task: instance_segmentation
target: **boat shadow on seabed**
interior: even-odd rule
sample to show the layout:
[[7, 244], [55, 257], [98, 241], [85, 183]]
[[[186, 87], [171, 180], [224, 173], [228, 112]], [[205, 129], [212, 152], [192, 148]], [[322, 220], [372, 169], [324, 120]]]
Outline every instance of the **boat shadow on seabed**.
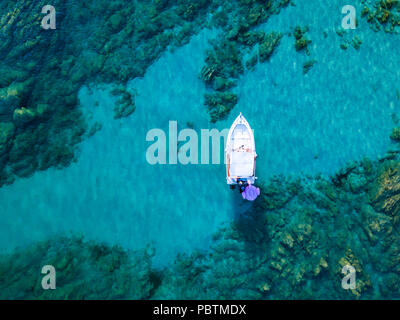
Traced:
[[254, 245], [255, 238], [258, 238], [263, 235], [262, 227], [264, 226], [265, 222], [265, 218], [261, 209], [262, 197], [258, 197], [255, 201], [249, 202], [251, 201], [244, 200], [239, 192], [238, 187], [234, 188], [236, 189], [231, 190], [232, 215], [232, 222], [239, 235], [239, 238], [247, 243]]

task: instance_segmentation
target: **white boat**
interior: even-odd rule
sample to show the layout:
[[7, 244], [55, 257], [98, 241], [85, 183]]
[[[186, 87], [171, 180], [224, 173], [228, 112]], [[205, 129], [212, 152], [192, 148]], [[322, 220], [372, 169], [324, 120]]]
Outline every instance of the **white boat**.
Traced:
[[228, 133], [225, 151], [225, 155], [227, 178], [227, 184], [237, 184], [239, 180], [247, 180], [249, 184], [254, 184], [256, 178], [255, 175], [255, 161], [257, 156], [255, 148], [255, 144], [253, 131], [241, 112], [232, 125]]

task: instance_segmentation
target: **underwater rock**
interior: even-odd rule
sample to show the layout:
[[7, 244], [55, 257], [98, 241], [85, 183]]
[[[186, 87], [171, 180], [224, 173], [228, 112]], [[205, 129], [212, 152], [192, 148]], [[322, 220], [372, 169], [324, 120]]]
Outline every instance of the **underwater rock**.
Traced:
[[130, 103], [123, 103], [119, 105], [117, 105], [114, 109], [114, 119], [118, 119], [127, 117], [131, 115], [135, 110], [136, 108], [134, 104]]
[[396, 141], [400, 141], [400, 129], [398, 126], [397, 128], [393, 128], [392, 132], [390, 136], [391, 139]]
[[364, 231], [367, 236], [369, 241], [373, 245], [377, 245], [379, 238], [383, 233], [387, 232], [390, 227], [390, 218], [383, 214], [375, 211], [372, 206], [368, 205], [362, 205], [360, 212], [361, 217], [362, 221], [362, 227]]
[[15, 82], [8, 86], [0, 89], [0, 120], [6, 121], [11, 120], [13, 111], [15, 107], [19, 104], [26, 91], [30, 89], [23, 83], [19, 82]]
[[355, 49], [358, 50], [360, 49], [362, 42], [362, 41], [359, 37], [355, 36], [352, 41], [352, 44]]
[[339, 170], [332, 178], [333, 183], [336, 185], [340, 185], [344, 182], [342, 181], [345, 180], [349, 174], [357, 168], [357, 163], [353, 162], [352, 162]]
[[258, 61], [263, 62], [267, 61], [271, 56], [280, 42], [282, 35], [279, 33], [273, 32], [267, 35], [263, 32], [250, 33], [246, 32], [244, 36], [240, 34], [242, 28], [237, 28], [240, 38], [233, 41], [231, 35], [228, 40], [222, 36], [219, 42], [214, 42], [213, 50], [209, 50], [206, 59], [206, 64], [202, 69], [200, 73], [200, 77], [208, 86], [213, 88], [216, 92], [213, 94], [206, 93], [205, 98], [205, 104], [208, 108], [210, 114], [211, 122], [215, 122], [221, 119], [224, 119], [237, 102], [231, 103], [233, 94], [229, 92], [225, 92], [230, 101], [223, 103], [215, 104], [210, 97], [214, 96], [219, 100], [226, 100], [218, 91], [225, 91], [234, 87], [239, 76], [244, 72], [243, 64], [243, 51], [245, 46], [253, 46], [259, 42], [258, 55], [254, 55], [251, 59], [246, 62], [246, 66], [249, 68], [253, 67]]
[[268, 60], [271, 56], [275, 49], [279, 44], [282, 37], [283, 36], [279, 33], [272, 32], [264, 37], [263, 41], [260, 43], [259, 50], [259, 54], [260, 62], [264, 62]]
[[383, 292], [384, 296], [389, 296], [395, 292], [399, 292], [400, 290], [400, 274], [391, 272], [384, 277], [382, 282], [381, 289]]
[[16, 126], [18, 127], [22, 127], [27, 124], [34, 120], [36, 116], [35, 112], [29, 109], [23, 107], [15, 110], [13, 114], [13, 120]]
[[15, 126], [10, 122], [0, 122], [0, 155], [7, 151], [7, 147], [8, 148], [10, 143], [14, 136], [15, 128]]
[[95, 122], [91, 127], [89, 131], [88, 132], [88, 137], [92, 137], [94, 135], [99, 131], [102, 129], [102, 124], [98, 122]]
[[317, 265], [314, 270], [314, 275], [316, 276], [320, 275], [321, 272], [327, 269], [328, 269], [329, 266], [328, 263], [324, 257], [321, 257]]
[[400, 218], [399, 212], [400, 210], [400, 162], [396, 161], [388, 161], [383, 163], [379, 170], [379, 173], [371, 191], [371, 201], [373, 205], [376, 210], [381, 211], [395, 219], [394, 221], [398, 222]]
[[308, 31], [308, 27], [302, 28], [300, 26], [296, 26], [294, 30], [293, 34], [295, 38], [295, 47], [296, 51], [300, 51], [305, 50], [308, 55], [309, 53], [308, 46], [312, 41], [308, 39], [305, 35]]
[[[3, 276], [0, 282], [0, 299], [68, 299], [72, 300], [79, 299], [148, 299], [155, 285], [151, 261], [152, 255], [149, 250], [145, 250], [130, 252], [124, 250], [116, 246], [111, 247], [104, 244], [84, 240], [80, 237], [56, 237], [30, 246], [13, 254], [0, 256], [0, 269]], [[41, 284], [42, 277], [41, 270], [44, 265], [52, 265], [56, 270], [56, 290], [43, 290]]]
[[214, 90], [219, 91], [224, 91], [233, 87], [234, 85], [235, 87], [235, 82], [231, 80], [229, 80], [218, 76], [214, 78], [213, 86]]
[[294, 243], [294, 240], [292, 236], [288, 233], [286, 233], [281, 241], [282, 243], [283, 244], [289, 248], [292, 248]]
[[352, 192], [356, 193], [360, 192], [363, 187], [367, 184], [367, 182], [366, 178], [362, 175], [357, 174], [353, 173], [351, 173], [347, 176], [347, 180], [349, 184], [350, 188]]
[[215, 122], [226, 117], [232, 108], [236, 105], [237, 101], [237, 95], [233, 93], [229, 92], [217, 92], [213, 94], [205, 94], [205, 103], [208, 107], [211, 119], [211, 122]]
[[246, 62], [246, 68], [250, 70], [252, 70], [257, 64], [259, 59], [257, 58], [259, 58], [259, 54], [257, 53], [253, 54]]
[[0, 144], [4, 144], [8, 142], [13, 136], [15, 130], [15, 126], [11, 122], [3, 123], [4, 122], [0, 123]]
[[122, 26], [125, 21], [125, 18], [123, 14], [120, 13], [122, 12], [119, 12], [112, 14], [109, 19], [109, 27], [110, 27], [112, 32], [118, 31], [122, 29]]
[[191, 121], [187, 121], [186, 124], [187, 128], [192, 129], [196, 128], [195, 127], [194, 123]]
[[390, 33], [394, 33], [396, 28], [396, 27], [400, 25], [400, 14], [399, 16], [400, 5], [398, 1], [388, 0], [376, 0], [372, 2], [370, 7], [365, 3], [360, 16], [364, 17], [371, 26], [373, 30], [378, 31], [384, 28], [384, 31]]
[[[221, 76], [227, 78], [236, 78], [243, 72], [242, 61], [242, 54], [240, 48], [236, 42], [223, 39], [218, 42], [214, 43], [212, 50], [209, 50], [205, 60], [207, 69], [212, 70], [212, 74], [216, 76]], [[208, 76], [208, 80], [212, 80], [212, 76]], [[206, 73], [210, 75], [210, 72]]]
[[[238, 37], [238, 41], [242, 44], [244, 44], [249, 47], [253, 47], [255, 45], [260, 43], [265, 40], [266, 36], [265, 32], [263, 31], [252, 31], [250, 32], [241, 32], [240, 34], [238, 33], [239, 39]], [[238, 30], [239, 33], [240, 29], [240, 27]]]
[[214, 67], [210, 66], [204, 66], [201, 71], [200, 77], [207, 83], [210, 83], [213, 79], [215, 75], [216, 71], [216, 70]]
[[299, 185], [297, 181], [287, 183], [286, 181], [282, 181], [277, 178], [270, 180], [268, 184], [260, 185], [262, 203], [261, 201], [261, 207], [265, 209], [277, 209], [282, 207], [290, 201], [298, 191]]
[[352, 38], [352, 33], [349, 32], [349, 30], [341, 29], [343, 28], [339, 28], [335, 30], [337, 31], [336, 32], [339, 37], [341, 37], [340, 42], [340, 48], [343, 50], [347, 50], [350, 45], [356, 50], [360, 50], [362, 42], [361, 38], [357, 36], [357, 35]]
[[128, 92], [125, 88], [121, 87], [118, 88], [112, 91], [112, 94], [120, 96], [120, 98], [118, 99], [114, 108], [114, 119], [118, 119], [122, 118], [127, 117], [133, 113], [135, 111], [136, 107], [134, 102], [134, 98], [132, 94]]
[[303, 68], [303, 74], [307, 74], [311, 69], [317, 61], [314, 58], [313, 60], [309, 60], [305, 62], [304, 61]]
[[344, 266], [351, 266], [355, 269], [356, 273], [356, 289], [350, 289], [349, 291], [358, 298], [368, 290], [371, 286], [371, 282], [368, 274], [363, 271], [363, 267], [361, 262], [355, 255], [351, 249], [347, 249], [344, 257], [342, 257], [339, 261], [340, 268], [338, 268], [338, 274]]
[[50, 117], [51, 113], [51, 108], [48, 104], [44, 104], [42, 103], [37, 105], [35, 110], [35, 114], [38, 118], [47, 119]]

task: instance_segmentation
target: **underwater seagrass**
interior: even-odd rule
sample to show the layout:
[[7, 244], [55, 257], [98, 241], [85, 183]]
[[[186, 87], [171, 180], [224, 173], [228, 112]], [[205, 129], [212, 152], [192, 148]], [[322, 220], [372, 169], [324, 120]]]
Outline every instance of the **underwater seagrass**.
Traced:
[[[323, 178], [290, 178], [278, 177], [261, 186], [262, 196], [254, 204], [252, 208], [237, 221], [215, 235], [215, 241], [211, 254], [196, 253], [178, 258], [174, 265], [170, 267], [160, 286], [155, 291], [155, 298], [218, 299], [382, 299], [400, 298], [400, 269], [398, 264], [400, 255], [399, 211], [399, 193], [393, 185], [400, 177], [398, 171], [399, 162], [391, 160], [373, 162], [367, 159], [361, 162], [349, 165], [330, 180]], [[341, 288], [341, 268], [348, 264], [354, 266], [357, 272], [357, 284], [355, 289], [346, 291]]]
[[[0, 299], [120, 299], [124, 298], [137, 299], [146, 299], [150, 297], [153, 286], [154, 276], [151, 269], [151, 263], [152, 251], [148, 249], [134, 252], [128, 252], [116, 246], [112, 247], [92, 242], [84, 241], [80, 235], [68, 238], [64, 237], [53, 238], [49, 241], [42, 241], [29, 248], [14, 253], [0, 258], [0, 286], [1, 290]], [[44, 265], [53, 265], [57, 271], [57, 285], [62, 290], [42, 290], [41, 281], [36, 275]]]
[[[1, 298], [8, 299], [229, 299], [386, 299], [400, 298], [400, 235], [399, 231], [400, 211], [399, 170], [400, 162], [396, 160], [372, 161], [366, 159], [358, 163], [351, 164], [329, 180], [321, 177], [309, 178], [291, 178], [277, 177], [264, 184], [260, 184], [262, 195], [247, 212], [229, 226], [222, 229], [214, 235], [214, 243], [210, 251], [196, 251], [189, 255], [181, 255], [171, 264], [163, 268], [153, 267], [151, 261], [154, 251], [150, 248], [140, 251], [129, 251], [76, 237], [51, 238], [11, 254], [0, 256], [0, 286]], [[43, 291], [37, 273], [44, 264], [52, 264], [58, 269], [57, 284], [60, 289]], [[347, 291], [341, 288], [341, 268], [349, 263], [357, 270], [357, 287]]]

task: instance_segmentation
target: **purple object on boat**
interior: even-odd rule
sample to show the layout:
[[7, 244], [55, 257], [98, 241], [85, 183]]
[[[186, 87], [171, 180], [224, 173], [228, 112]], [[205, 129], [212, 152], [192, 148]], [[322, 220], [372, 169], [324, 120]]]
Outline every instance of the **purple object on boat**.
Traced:
[[242, 198], [250, 201], [254, 201], [260, 194], [260, 189], [252, 185], [248, 185], [242, 193]]

